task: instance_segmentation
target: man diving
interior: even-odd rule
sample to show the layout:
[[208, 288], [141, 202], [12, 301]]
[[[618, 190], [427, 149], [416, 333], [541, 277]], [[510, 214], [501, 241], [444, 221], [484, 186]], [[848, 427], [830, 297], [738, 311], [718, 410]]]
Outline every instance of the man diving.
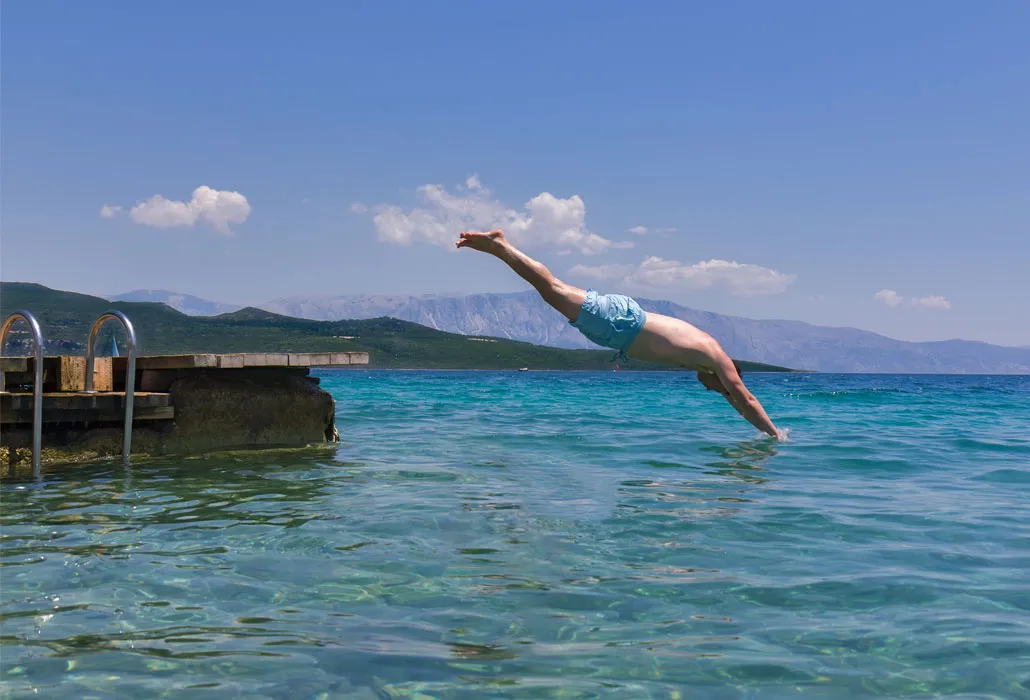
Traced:
[[507, 264], [513, 271], [532, 285], [547, 303], [565, 316], [573, 326], [594, 343], [617, 350], [621, 354], [644, 361], [697, 370], [697, 378], [708, 390], [717, 391], [747, 420], [759, 430], [779, 439], [785, 437], [774, 425], [759, 402], [744, 385], [736, 366], [714, 338], [692, 325], [681, 320], [654, 313], [647, 313], [631, 298], [620, 295], [599, 295], [594, 290], [585, 291], [559, 280], [542, 264], [528, 256], [508, 242], [501, 230], [486, 232], [462, 232], [456, 244], [458, 248], [469, 248], [491, 254]]

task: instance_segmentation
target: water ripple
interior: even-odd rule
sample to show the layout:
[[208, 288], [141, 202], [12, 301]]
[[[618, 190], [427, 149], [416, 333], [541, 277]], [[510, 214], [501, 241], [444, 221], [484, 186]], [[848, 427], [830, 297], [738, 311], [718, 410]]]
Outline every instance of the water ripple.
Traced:
[[7, 482], [0, 492], [0, 638], [3, 680], [12, 697], [202, 697], [205, 690], [254, 698], [535, 697], [1030, 697], [1030, 596], [1025, 581], [1030, 565], [1030, 440], [1030, 384], [1020, 378], [753, 376], [748, 383], [777, 420], [796, 429], [786, 444], [760, 439], [726, 407], [682, 375], [400, 372], [324, 372], [322, 384], [337, 395], [340, 448], [273, 455], [234, 453], [177, 461], [77, 466], [39, 484]]

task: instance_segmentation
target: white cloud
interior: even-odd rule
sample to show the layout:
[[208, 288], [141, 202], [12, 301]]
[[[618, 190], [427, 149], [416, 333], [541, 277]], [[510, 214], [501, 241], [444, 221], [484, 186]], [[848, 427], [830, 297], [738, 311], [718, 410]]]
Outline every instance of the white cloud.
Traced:
[[112, 218], [122, 212], [123, 207], [119, 206], [114, 206], [106, 205], [101, 208], [100, 213], [101, 218]]
[[649, 229], [650, 228], [640, 225], [628, 229], [628, 232], [641, 236], [646, 235], [650, 233], [659, 234], [672, 233], [678, 230], [676, 227], [669, 227]]
[[784, 292], [796, 279], [796, 275], [783, 273], [761, 266], [714, 259], [689, 265], [652, 256], [635, 265], [608, 265], [594, 266], [576, 265], [568, 272], [572, 276], [614, 283], [628, 289], [654, 290], [676, 288], [695, 290], [720, 288], [738, 296], [772, 295]]
[[451, 194], [443, 185], [427, 184], [416, 189], [422, 205], [406, 212], [396, 205], [380, 205], [375, 208], [374, 224], [381, 240], [400, 245], [411, 245], [415, 240], [450, 248], [461, 231], [501, 229], [517, 244], [530, 248], [550, 248], [559, 252], [577, 251], [588, 254], [600, 253], [608, 249], [633, 247], [631, 242], [614, 242], [588, 230], [585, 225], [586, 205], [578, 194], [567, 198], [559, 198], [546, 191], [528, 200], [521, 211], [508, 207], [492, 197], [490, 191], [484, 187], [477, 176], [473, 174], [465, 183], [467, 190], [459, 194]]
[[875, 294], [875, 298], [890, 307], [895, 307], [901, 304], [903, 300], [903, 298], [893, 290], [887, 289], [882, 289]]
[[951, 308], [950, 303], [942, 296], [934, 296], [916, 298], [910, 299], [910, 305], [921, 308], [947, 310]]
[[351, 205], [351, 211], [355, 213], [364, 213], [368, 211], [368, 207], [364, 204], [359, 202], [356, 202]]
[[154, 195], [149, 199], [134, 206], [130, 211], [130, 215], [136, 223], [162, 228], [194, 225], [199, 221], [205, 222], [221, 234], [230, 235], [229, 223], [243, 223], [251, 212], [251, 207], [245, 196], [237, 192], [215, 190], [207, 186], [201, 186], [194, 190], [191, 200], [187, 202], [167, 199], [161, 195]]
[[887, 289], [881, 289], [873, 297], [890, 307], [906, 306], [912, 308], [943, 310], [949, 310], [951, 306], [947, 299], [942, 296], [935, 295], [916, 298], [905, 298], [893, 290]]

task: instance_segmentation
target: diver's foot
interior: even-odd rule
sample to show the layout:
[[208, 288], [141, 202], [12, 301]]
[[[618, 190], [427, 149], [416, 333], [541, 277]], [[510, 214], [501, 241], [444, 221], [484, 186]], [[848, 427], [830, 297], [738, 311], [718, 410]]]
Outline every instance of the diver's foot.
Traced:
[[468, 247], [483, 252], [492, 253], [496, 253], [506, 241], [502, 231], [496, 229], [488, 232], [462, 232], [456, 244], [457, 248]]

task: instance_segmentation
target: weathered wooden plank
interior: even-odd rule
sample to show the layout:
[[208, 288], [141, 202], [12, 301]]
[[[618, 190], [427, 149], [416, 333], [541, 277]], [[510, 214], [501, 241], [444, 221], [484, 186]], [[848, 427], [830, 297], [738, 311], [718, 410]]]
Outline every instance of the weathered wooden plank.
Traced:
[[356, 365], [367, 365], [369, 362], [369, 352], [349, 352], [347, 353], [334, 353], [334, 357], [341, 354], [348, 356], [348, 362], [333, 362], [334, 365], [338, 364], [341, 365], [347, 364]]
[[292, 367], [302, 367], [327, 366], [331, 364], [331, 353], [289, 353], [289, 365]]
[[368, 352], [337, 352], [335, 353], [295, 353], [289, 355], [290, 366], [303, 367], [320, 367], [343, 366], [368, 363]]
[[[83, 391], [85, 387], [86, 358], [81, 356], [58, 356], [44, 358], [44, 369], [45, 375], [44, 390], [48, 392], [55, 391]], [[93, 378], [93, 387], [95, 391], [102, 392], [114, 391], [114, 373], [112, 357], [98, 357], [94, 359]]]
[[244, 355], [244, 366], [249, 367], [289, 367], [289, 355], [286, 353], [249, 353]]
[[[199, 368], [219, 368], [219, 354], [185, 354], [183, 355], [166, 355], [144, 356], [137, 357], [136, 365], [138, 370], [151, 369], [176, 369]], [[115, 358], [115, 367], [117, 371], [125, 372], [126, 357]]]
[[[118, 358], [106, 357], [95, 358], [94, 365], [94, 390], [100, 392], [108, 392], [115, 390], [115, 381], [114, 360]], [[76, 382], [68, 381], [69, 390], [84, 390], [85, 386], [81, 380]], [[84, 356], [81, 360], [81, 368], [77, 375], [84, 380], [85, 372], [85, 359]], [[119, 374], [124, 375], [124, 367]]]
[[3, 372], [18, 373], [31, 371], [33, 358], [29, 357], [2, 357], [0, 360], [0, 368]]
[[[44, 406], [53, 401], [63, 401], [72, 402], [68, 405], [85, 405], [89, 402], [93, 402], [98, 405], [109, 403], [115, 403], [124, 406], [125, 392], [48, 392], [43, 394]], [[134, 406], [153, 405], [168, 405], [170, 401], [170, 394], [162, 392], [134, 392]], [[0, 394], [0, 401], [5, 405], [18, 405], [23, 402], [30, 407], [32, 403], [34, 395], [30, 392], [18, 392]]]
[[[323, 367], [368, 364], [369, 356], [367, 352], [321, 352], [317, 353], [249, 353], [162, 355], [137, 357], [137, 371], [188, 369], [229, 369], [249, 367]], [[47, 390], [75, 391], [84, 389], [85, 358], [80, 356], [53, 356], [44, 358], [45, 383]], [[123, 357], [96, 357], [94, 371], [94, 386], [99, 391], [111, 391], [114, 387], [114, 377], [118, 376], [120, 386], [128, 359]], [[33, 368], [33, 359], [24, 357], [0, 358], [0, 365], [9, 376], [8, 385], [24, 381]]]
[[[83, 391], [85, 387], [86, 357], [61, 356], [53, 358], [56, 372], [47, 372], [51, 368], [47, 366], [49, 358], [44, 358], [44, 391]], [[94, 361], [94, 387], [98, 390], [108, 390], [112, 387], [95, 387], [97, 373], [103, 375], [103, 370], [97, 372], [101, 363]]]
[[[118, 419], [124, 416], [125, 396], [124, 392], [103, 392], [92, 394], [81, 392], [44, 393], [43, 402], [43, 422], [95, 422]], [[32, 421], [33, 397], [31, 393], [0, 393], [0, 422], [6, 424]], [[136, 393], [134, 397], [133, 407], [134, 417], [140, 420], [156, 420], [174, 416], [164, 409], [172, 409], [169, 393]]]
[[[92, 410], [88, 412], [78, 409], [45, 408], [43, 420], [47, 424], [74, 423], [121, 423], [124, 419], [124, 409], [105, 408]], [[133, 422], [144, 421], [173, 420], [175, 416], [175, 410], [173, 406], [150, 406], [133, 409]], [[23, 424], [32, 424], [32, 410], [25, 409], [16, 411], [3, 411], [0, 423], [4, 425]]]
[[[44, 392], [60, 391], [84, 391], [86, 359], [81, 356], [52, 356], [44, 358]], [[4, 358], [4, 366], [24, 368], [17, 371], [5, 371], [5, 388], [32, 384], [34, 380], [34, 358]], [[94, 388], [98, 391], [110, 391], [114, 390], [112, 363], [112, 357], [95, 357], [94, 370]], [[16, 363], [8, 363], [7, 359], [21, 361]]]
[[220, 369], [241, 368], [245, 366], [245, 355], [241, 353], [235, 354], [225, 354], [217, 355], [218, 361], [218, 366]]
[[173, 420], [175, 416], [175, 408], [172, 406], [156, 406], [152, 407], [141, 408], [138, 415], [134, 407], [133, 420], [168, 420]]

